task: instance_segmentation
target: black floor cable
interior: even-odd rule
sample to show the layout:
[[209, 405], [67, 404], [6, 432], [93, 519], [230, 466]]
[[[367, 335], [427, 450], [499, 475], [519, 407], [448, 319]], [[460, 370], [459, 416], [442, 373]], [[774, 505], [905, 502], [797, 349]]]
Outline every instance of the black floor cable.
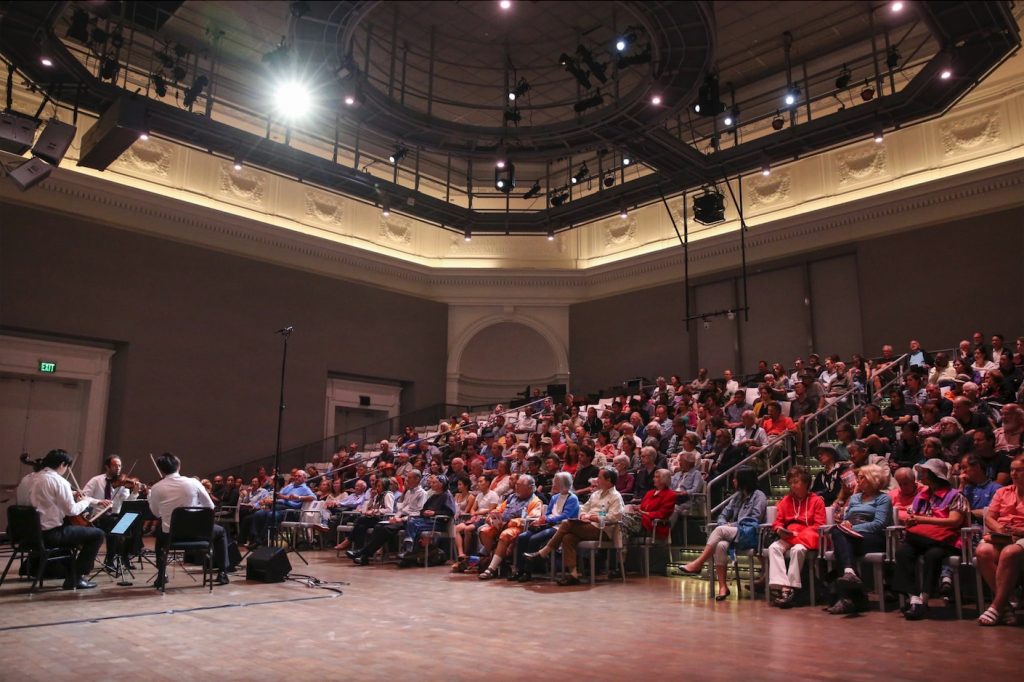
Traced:
[[[130, 614], [87, 618], [63, 621], [0, 627], [0, 632], [25, 629], [91, 623], [128, 618], [164, 615], [170, 615], [227, 608], [254, 606], [337, 598], [342, 593], [337, 589], [338, 594], [264, 601], [258, 602], [236, 603], [171, 610], [164, 610]], [[312, 587], [317, 585], [308, 585]]]
[[339, 587], [351, 584], [343, 581], [323, 581], [315, 577], [302, 574], [291, 573], [286, 576], [288, 580], [304, 585], [309, 588], [319, 588], [333, 591], [340, 595], [344, 593]]

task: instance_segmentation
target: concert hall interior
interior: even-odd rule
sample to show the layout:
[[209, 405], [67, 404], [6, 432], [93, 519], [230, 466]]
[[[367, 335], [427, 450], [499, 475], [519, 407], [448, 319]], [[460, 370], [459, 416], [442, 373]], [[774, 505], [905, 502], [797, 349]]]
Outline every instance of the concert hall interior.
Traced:
[[[333, 673], [357, 679], [514, 679], [530, 673], [607, 680], [692, 673], [715, 679], [931, 679], [937, 672], [992, 680], [1021, 676], [1024, 653], [1024, 70], [1020, 47], [1024, 5], [1010, 1], [700, 0], [692, 2], [460, 1], [11, 0], [0, 3], [0, 660], [0, 679], [138, 678], [249, 679], [262, 673], [307, 679]], [[489, 656], [498, 638], [526, 658]]]

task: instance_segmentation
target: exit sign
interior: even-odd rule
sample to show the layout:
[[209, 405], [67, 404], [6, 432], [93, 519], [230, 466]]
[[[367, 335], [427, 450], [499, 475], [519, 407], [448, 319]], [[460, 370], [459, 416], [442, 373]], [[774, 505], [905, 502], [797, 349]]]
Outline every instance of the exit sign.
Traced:
[[39, 361], [39, 371], [47, 373], [54, 373], [56, 369], [56, 363], [44, 361]]

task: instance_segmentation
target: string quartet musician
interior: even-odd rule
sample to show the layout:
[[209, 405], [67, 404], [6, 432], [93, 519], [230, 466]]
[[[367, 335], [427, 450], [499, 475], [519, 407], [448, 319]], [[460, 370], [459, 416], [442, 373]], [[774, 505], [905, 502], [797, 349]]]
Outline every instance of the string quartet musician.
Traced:
[[[115, 545], [109, 533], [118, 522], [121, 508], [124, 501], [137, 499], [139, 495], [139, 484], [127, 485], [120, 478], [122, 467], [121, 459], [116, 455], [108, 455], [103, 462], [104, 472], [90, 479], [82, 489], [83, 494], [93, 499], [109, 500], [111, 504], [108, 510], [93, 521], [93, 525], [103, 530], [106, 535], [106, 554], [103, 564], [111, 569], [114, 565]], [[120, 552], [125, 570], [132, 570], [136, 568], [130, 561], [133, 543], [132, 538], [124, 537], [121, 542]]]
[[67, 518], [81, 515], [90, 507], [110, 507], [110, 501], [90, 498], [79, 492], [74, 492], [65, 477], [72, 463], [72, 456], [64, 450], [57, 449], [51, 451], [42, 459], [30, 460], [27, 454], [22, 455], [22, 461], [32, 466], [34, 471], [19, 482], [17, 498], [19, 505], [29, 505], [35, 507], [39, 512], [44, 544], [48, 547], [78, 549], [75, 578], [69, 575], [62, 586], [66, 590], [95, 588], [96, 584], [87, 580], [105, 537], [104, 531], [96, 527], [69, 525]]

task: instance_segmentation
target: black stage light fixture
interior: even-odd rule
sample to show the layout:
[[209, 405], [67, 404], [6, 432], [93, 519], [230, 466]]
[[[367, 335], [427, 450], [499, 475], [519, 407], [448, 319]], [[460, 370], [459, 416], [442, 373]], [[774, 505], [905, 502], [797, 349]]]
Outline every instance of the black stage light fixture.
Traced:
[[541, 190], [541, 186], [539, 181], [535, 181], [534, 185], [521, 197], [525, 200], [535, 199], [540, 194]]
[[18, 188], [22, 192], [26, 191], [48, 177], [52, 171], [52, 167], [39, 158], [33, 158], [26, 161], [13, 170], [8, 172], [8, 175]]
[[637, 35], [636, 30], [632, 27], [628, 27], [624, 33], [616, 40], [615, 49], [620, 52], [623, 52], [630, 48], [637, 40]]
[[604, 85], [607, 81], [606, 72], [607, 64], [598, 62], [594, 59], [593, 53], [582, 44], [577, 46], [576, 53], [582, 61], [590, 70], [592, 75]]
[[778, 131], [782, 130], [785, 124], [785, 120], [777, 110], [776, 117], [772, 120], [771, 125], [774, 130]]
[[846, 89], [849, 85], [852, 78], [852, 74], [845, 63], [844, 63], [839, 75], [834, 82], [837, 89], [842, 90]]
[[630, 155], [625, 155], [622, 159], [622, 164], [625, 166], [629, 166], [632, 162], [633, 164], [633, 159]]
[[899, 64], [901, 58], [901, 54], [896, 46], [890, 46], [886, 59], [886, 64], [889, 69], [895, 69]]
[[408, 149], [404, 147], [398, 146], [389, 158], [389, 161], [394, 164], [400, 163], [405, 157], [408, 153]]
[[562, 53], [559, 58], [559, 63], [564, 66], [566, 71], [572, 74], [578, 84], [583, 88], [589, 90], [592, 86], [589, 77], [590, 73], [580, 68], [576, 60], [565, 53]]
[[614, 174], [610, 173], [603, 179], [603, 184], [605, 188], [609, 188], [615, 185], [616, 180]]
[[83, 44], [89, 42], [90, 33], [89, 32], [89, 16], [84, 10], [78, 9], [74, 9], [71, 24], [65, 34], [67, 38], [75, 40]]
[[172, 69], [175, 64], [175, 60], [165, 49], [157, 54], [155, 57], [160, 61], [164, 69]]
[[698, 101], [694, 108], [695, 112], [704, 117], [714, 117], [721, 113], [725, 110], [725, 104], [719, 100], [719, 86], [718, 79], [712, 75], [708, 75], [699, 90]]
[[81, 157], [76, 165], [103, 171], [147, 131], [146, 122], [146, 109], [142, 99], [134, 100], [127, 97], [121, 97], [112, 104], [83, 136], [81, 146]]
[[622, 70], [631, 66], [650, 63], [652, 58], [649, 45], [645, 50], [637, 54], [620, 57], [617, 62], [617, 69]]
[[173, 66], [172, 75], [173, 79], [177, 82], [183, 81], [187, 75], [187, 71], [184, 66], [179, 65]]
[[509, 100], [513, 101], [525, 95], [531, 88], [525, 77], [522, 77], [513, 89], [509, 93]]
[[694, 219], [698, 222], [705, 225], [710, 225], [724, 221], [724, 197], [720, 191], [712, 187], [705, 187], [703, 194], [694, 197], [693, 202]]
[[557, 207], [563, 205], [569, 198], [568, 193], [559, 193], [561, 194], [556, 194], [551, 197], [551, 204]]
[[116, 80], [121, 67], [117, 59], [111, 55], [103, 58], [101, 63], [100, 74], [101, 79], [105, 80], [114, 81]]
[[737, 126], [740, 119], [740, 108], [737, 106], [733, 106], [730, 111], [723, 120], [723, 123], [730, 128]]
[[795, 106], [799, 99], [801, 92], [799, 87], [795, 85], [791, 85], [784, 95], [784, 103], [788, 106]]
[[515, 187], [515, 166], [511, 161], [506, 159], [503, 163], [495, 166], [495, 188], [502, 193], [509, 194]]
[[47, 123], [32, 149], [33, 155], [42, 159], [51, 165], [58, 166], [74, 140], [77, 130], [76, 126], [53, 119]]
[[162, 75], [158, 73], [154, 73], [152, 76], [152, 80], [155, 91], [158, 97], [162, 98], [167, 95], [167, 90], [166, 83]]
[[115, 32], [110, 35], [110, 40], [111, 46], [115, 49], [119, 49], [123, 47], [124, 41], [120, 28], [118, 28]]
[[866, 102], [872, 100], [875, 94], [875, 90], [870, 86], [869, 81], [866, 80], [863, 88], [860, 94], [863, 101]]
[[586, 163], [584, 162], [576, 174], [571, 179], [572, 184], [578, 184], [587, 178], [589, 173]]
[[596, 94], [578, 101], [573, 108], [577, 113], [581, 113], [587, 109], [599, 106], [604, 103], [604, 99], [600, 92], [599, 88], [596, 93]]
[[505, 122], [513, 123], [517, 125], [521, 121], [522, 115], [517, 107], [513, 107], [513, 108], [505, 110], [503, 116]]
[[177, 43], [173, 49], [175, 56], [179, 59], [183, 59], [188, 56], [189, 52], [188, 48], [183, 44]]
[[185, 92], [183, 98], [183, 105], [191, 111], [192, 108], [197, 99], [202, 93], [203, 89], [208, 85], [209, 81], [207, 75], [199, 75], [194, 80], [192, 85]]

